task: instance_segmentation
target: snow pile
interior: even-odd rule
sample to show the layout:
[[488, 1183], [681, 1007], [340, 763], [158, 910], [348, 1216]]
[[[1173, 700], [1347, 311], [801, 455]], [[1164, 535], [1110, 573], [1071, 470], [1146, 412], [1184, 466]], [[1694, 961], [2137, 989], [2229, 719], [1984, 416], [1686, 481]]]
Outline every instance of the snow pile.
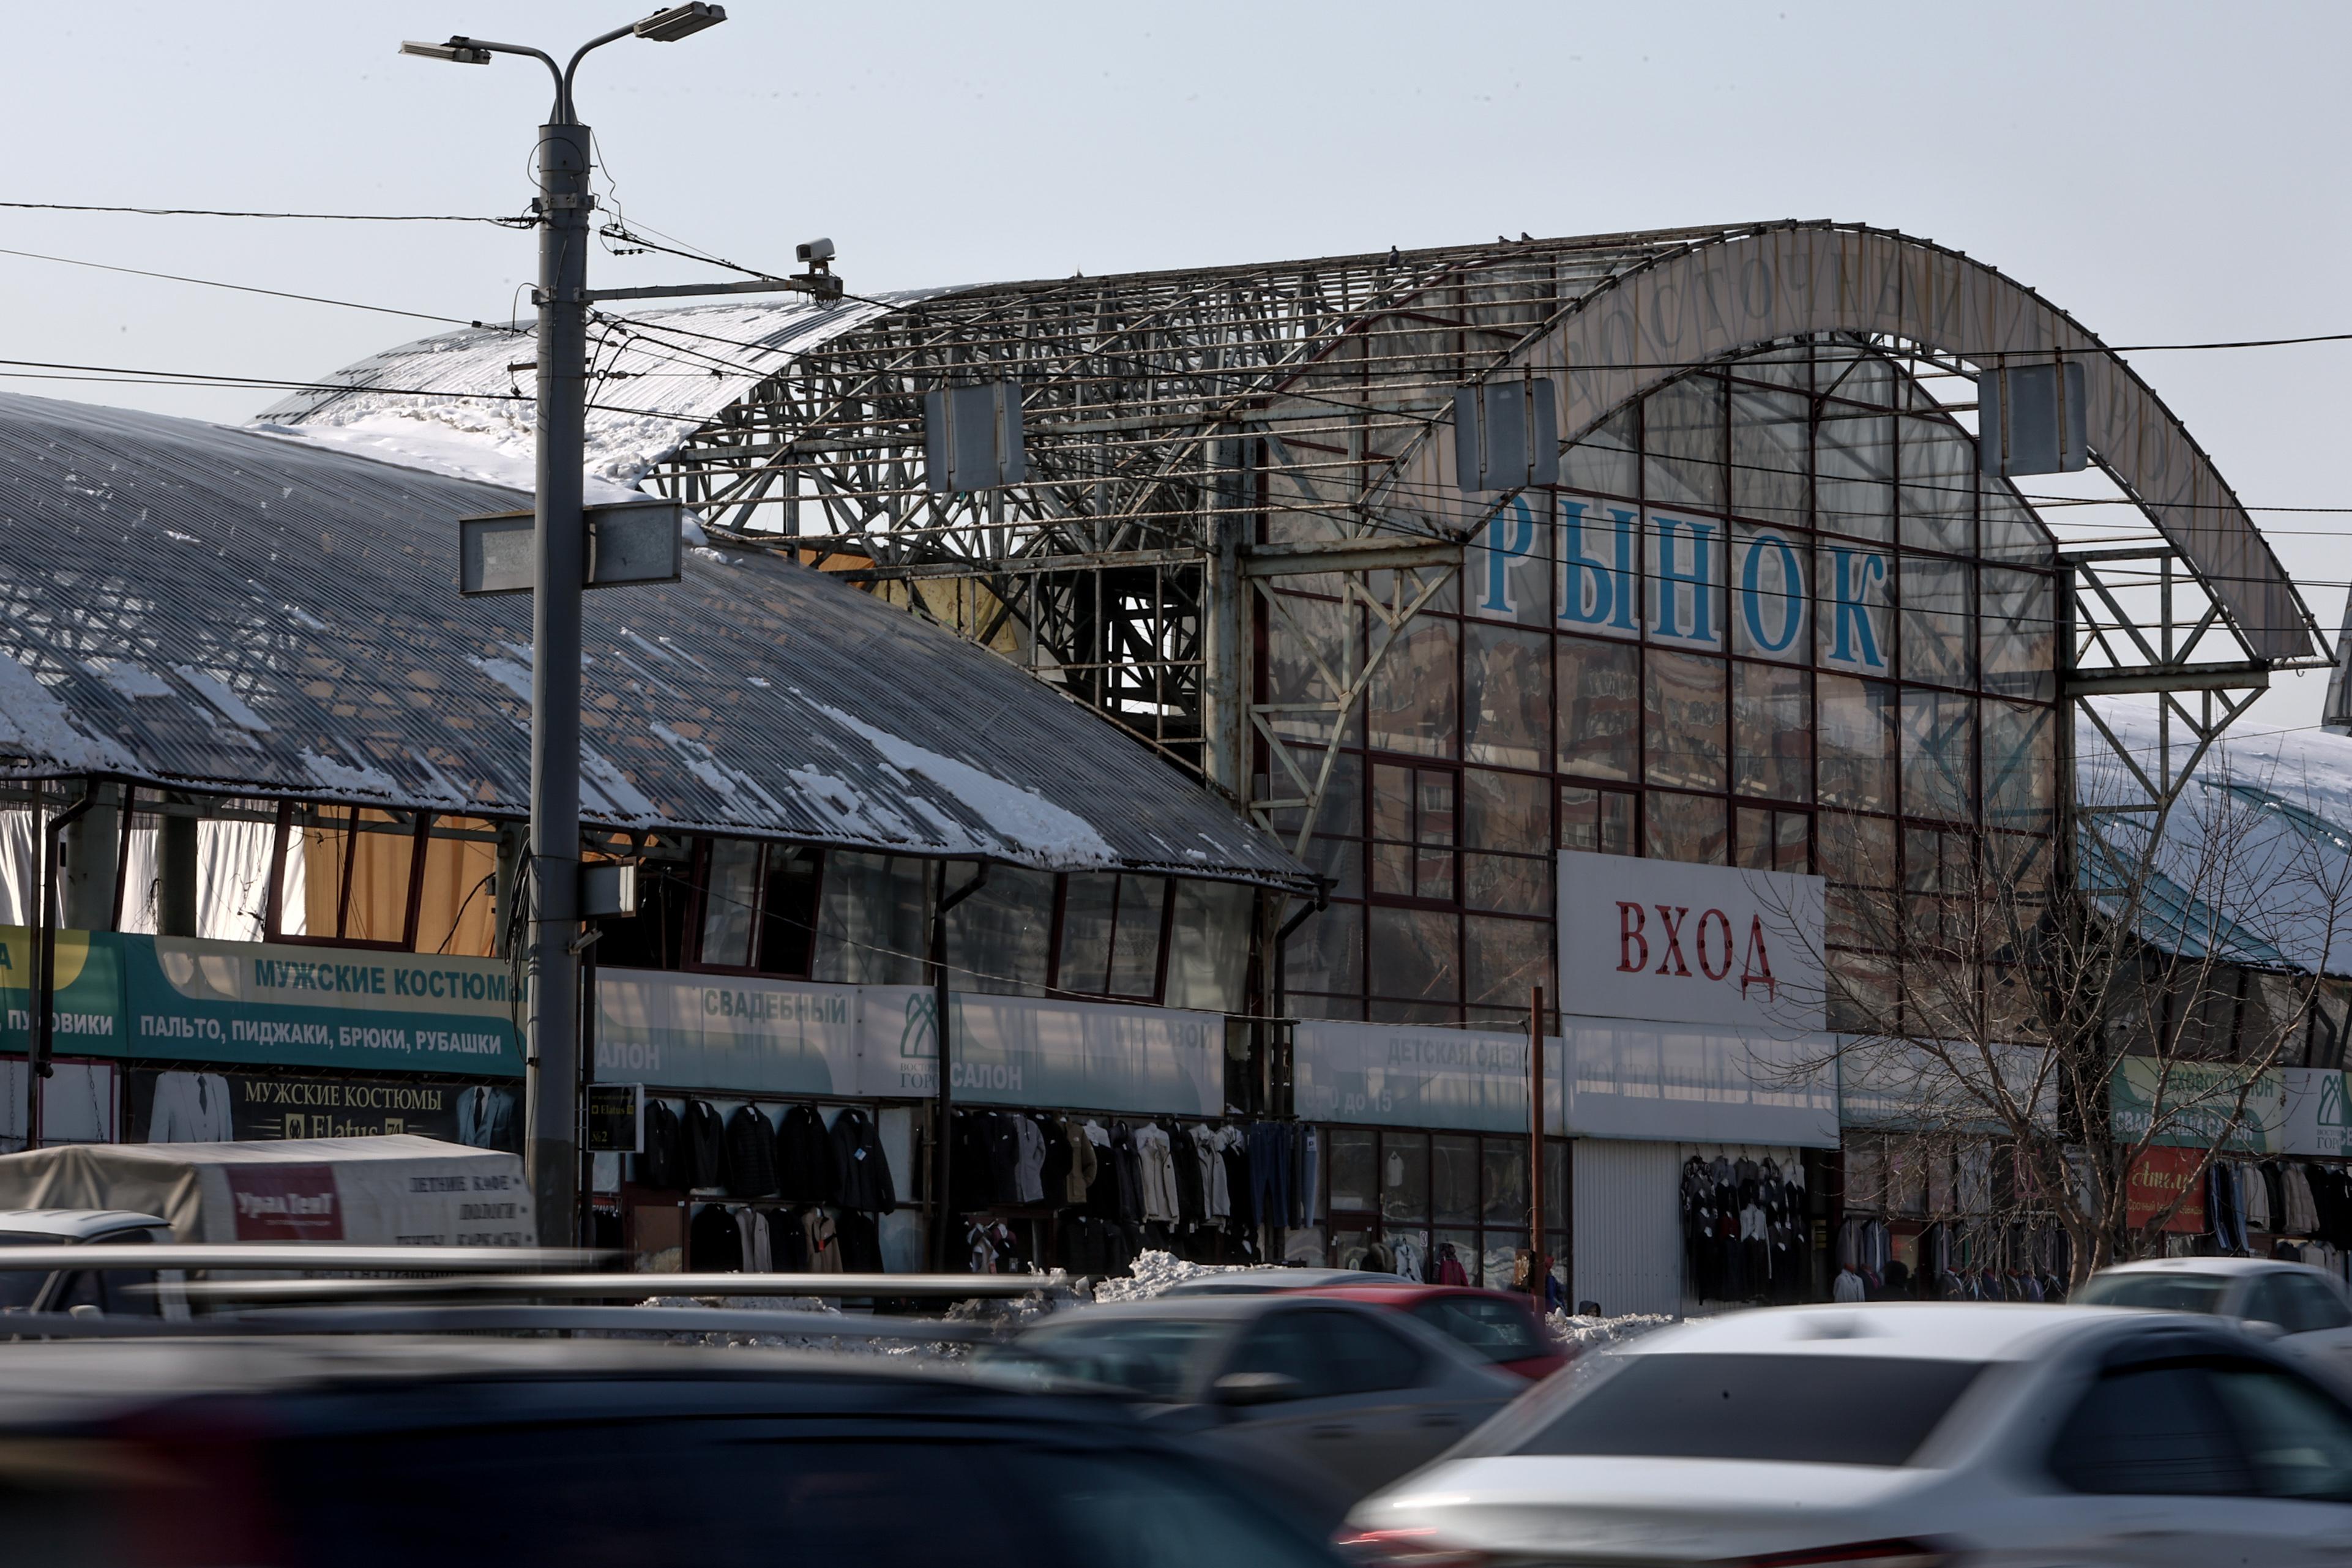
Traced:
[[1153, 1299], [1176, 1284], [1212, 1275], [1243, 1272], [1252, 1266], [1215, 1266], [1192, 1263], [1160, 1250], [1143, 1250], [1133, 1260], [1131, 1277], [1099, 1279], [1094, 1288], [1097, 1303], [1136, 1301]]
[[1580, 1352], [1600, 1348], [1671, 1326], [1677, 1321], [1668, 1314], [1635, 1313], [1614, 1316], [1580, 1315], [1554, 1310], [1547, 1314], [1546, 1324], [1555, 1337]]

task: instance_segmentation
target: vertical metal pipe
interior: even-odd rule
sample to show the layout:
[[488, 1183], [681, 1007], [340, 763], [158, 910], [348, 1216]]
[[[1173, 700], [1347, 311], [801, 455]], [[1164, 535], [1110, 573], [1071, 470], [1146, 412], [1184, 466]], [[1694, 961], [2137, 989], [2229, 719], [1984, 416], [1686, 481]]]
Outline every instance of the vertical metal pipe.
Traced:
[[1532, 987], [1529, 1032], [1530, 1136], [1530, 1251], [1529, 1289], [1540, 1311], [1544, 1301], [1548, 1266], [1545, 1255], [1545, 1141], [1546, 1128], [1543, 1063], [1545, 1002], [1543, 987]]
[[567, 94], [553, 123], [541, 126], [539, 150], [541, 219], [538, 317], [531, 781], [530, 837], [526, 1158], [543, 1246], [574, 1245], [580, 1229], [578, 1164], [578, 914], [582, 616], [584, 563], [583, 494], [585, 379], [586, 266], [592, 203], [588, 191], [591, 132], [570, 111]]
[[982, 889], [988, 878], [989, 863], [982, 861], [971, 880], [950, 894], [946, 883], [948, 861], [939, 862], [937, 896], [929, 931], [929, 964], [932, 978], [937, 1064], [930, 1160], [930, 1213], [929, 1267], [934, 1273], [946, 1271], [950, 1222], [949, 1190], [951, 1175], [951, 1126], [952, 1106], [950, 1039], [951, 1001], [946, 960], [946, 917], [956, 906]]
[[40, 1148], [46, 1081], [52, 1074], [56, 984], [55, 943], [58, 894], [59, 838], [65, 830], [89, 812], [96, 802], [98, 784], [86, 779], [80, 799], [42, 824], [36, 890], [35, 980], [27, 1057], [26, 1149]]

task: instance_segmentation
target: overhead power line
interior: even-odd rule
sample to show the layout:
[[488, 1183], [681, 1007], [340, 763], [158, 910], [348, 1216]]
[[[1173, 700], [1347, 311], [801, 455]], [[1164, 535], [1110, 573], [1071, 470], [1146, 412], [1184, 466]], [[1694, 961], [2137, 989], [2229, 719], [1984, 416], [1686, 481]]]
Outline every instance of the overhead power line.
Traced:
[[16, 249], [0, 247], [0, 255], [9, 256], [195, 285], [439, 322], [496, 330], [520, 331], [504, 325], [429, 313], [241, 284]]
[[398, 215], [197, 209], [79, 204], [0, 201], [0, 209], [104, 213], [157, 216], [189, 216], [361, 222], [473, 223], [512, 228], [534, 227], [540, 219], [530, 213], [510, 217], [462, 215]]

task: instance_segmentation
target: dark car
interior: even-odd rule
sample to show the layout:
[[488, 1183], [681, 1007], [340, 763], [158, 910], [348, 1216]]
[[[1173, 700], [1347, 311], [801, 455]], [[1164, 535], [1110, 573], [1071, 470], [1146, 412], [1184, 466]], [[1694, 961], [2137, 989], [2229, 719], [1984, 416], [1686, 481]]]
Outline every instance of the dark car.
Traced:
[[1041, 1563], [1142, 1564], [1142, 1568], [1332, 1568], [1316, 1531], [1141, 1426], [1128, 1405], [1095, 1397], [1026, 1391], [962, 1369], [910, 1367], [883, 1359], [603, 1342], [226, 1339], [0, 1344], [0, 1556], [22, 1564], [279, 1568], [582, 1568], [665, 1563], [751, 1568], [797, 1562], [874, 1568], [1034, 1568]]
[[1337, 1282], [1311, 1288], [1306, 1294], [1354, 1300], [1403, 1313], [1448, 1336], [1482, 1361], [1529, 1381], [1540, 1381], [1568, 1363], [1572, 1354], [1548, 1330], [1527, 1296], [1462, 1286]]
[[1121, 1389], [1154, 1410], [1153, 1424], [1286, 1489], [1305, 1508], [1345, 1505], [1434, 1458], [1501, 1408], [1527, 1385], [1486, 1365], [1445, 1336], [1406, 1316], [1355, 1301], [1286, 1293], [1193, 1297], [1078, 1310], [1024, 1331], [999, 1357], [1018, 1356], [1070, 1377]]

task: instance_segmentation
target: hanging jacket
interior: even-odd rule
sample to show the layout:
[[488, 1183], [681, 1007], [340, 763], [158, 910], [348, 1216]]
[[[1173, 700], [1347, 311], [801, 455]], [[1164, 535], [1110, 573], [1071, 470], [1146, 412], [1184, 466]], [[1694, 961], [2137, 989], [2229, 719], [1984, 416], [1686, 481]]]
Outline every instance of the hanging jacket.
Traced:
[[639, 1184], [656, 1189], [675, 1190], [685, 1186], [680, 1144], [681, 1131], [678, 1114], [661, 1100], [647, 1100], [645, 1110], [644, 1152], [637, 1156], [636, 1180]]
[[803, 1252], [807, 1260], [807, 1268], [811, 1272], [840, 1273], [845, 1270], [835, 1221], [819, 1206], [812, 1205], [802, 1211]]
[[866, 1112], [854, 1107], [841, 1110], [833, 1128], [833, 1139], [839, 1153], [842, 1176], [840, 1203], [845, 1208], [885, 1215], [897, 1209], [897, 1201], [892, 1175], [874, 1122]]
[[1145, 1218], [1143, 1166], [1134, 1131], [1124, 1121], [1113, 1122], [1110, 1131], [1110, 1146], [1115, 1183], [1115, 1209], [1108, 1216], [1126, 1225], [1139, 1223]]
[[714, 1204], [704, 1205], [689, 1224], [689, 1261], [695, 1272], [740, 1272], [743, 1267], [742, 1240], [739, 1222], [724, 1205]]
[[1080, 1121], [1069, 1119], [1061, 1125], [1067, 1150], [1067, 1165], [1060, 1201], [1072, 1205], [1087, 1205], [1100, 1169], [1097, 1150]]
[[1015, 1203], [1027, 1206], [1045, 1202], [1044, 1177], [1046, 1147], [1043, 1132], [1033, 1117], [1022, 1114], [1009, 1114], [1004, 1118], [1013, 1134], [1014, 1149], [1013, 1173]]
[[1044, 1145], [1044, 1159], [1041, 1175], [1042, 1201], [1056, 1209], [1075, 1202], [1066, 1195], [1073, 1157], [1064, 1120], [1058, 1116], [1038, 1113], [1030, 1117], [1041, 1136]]
[[1442, 1243], [1439, 1247], [1440, 1255], [1436, 1271], [1438, 1284], [1449, 1286], [1467, 1286], [1469, 1281], [1466, 1270], [1453, 1243]]
[[819, 1109], [803, 1103], [786, 1109], [776, 1131], [777, 1178], [780, 1192], [786, 1197], [803, 1203], [835, 1202], [839, 1193], [838, 1157]]
[[739, 1107], [727, 1121], [726, 1128], [727, 1189], [738, 1197], [754, 1198], [771, 1196], [778, 1192], [774, 1132], [763, 1112], [751, 1105]]
[[708, 1100], [689, 1100], [683, 1121], [682, 1140], [686, 1184], [694, 1189], [718, 1189], [724, 1182], [725, 1126], [715, 1108]]

